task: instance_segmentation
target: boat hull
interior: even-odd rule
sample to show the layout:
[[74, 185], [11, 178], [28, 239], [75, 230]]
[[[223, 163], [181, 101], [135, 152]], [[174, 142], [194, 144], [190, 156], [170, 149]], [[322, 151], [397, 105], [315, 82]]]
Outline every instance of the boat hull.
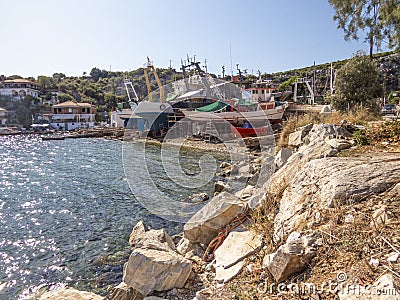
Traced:
[[238, 133], [242, 138], [250, 137], [263, 136], [267, 134], [269, 126], [265, 126], [253, 128], [246, 128], [231, 126], [231, 128], [232, 136], [237, 137]]
[[276, 107], [278, 108], [264, 110], [260, 110], [248, 112], [243, 112], [235, 111], [231, 112], [209, 113], [194, 111], [183, 111], [185, 118], [189, 119], [193, 121], [204, 122], [211, 120], [216, 121], [220, 120], [224, 120], [233, 123], [237, 123], [245, 121], [253, 122], [260, 121], [264, 121], [267, 119], [272, 124], [281, 123], [283, 115], [285, 110], [284, 107]]

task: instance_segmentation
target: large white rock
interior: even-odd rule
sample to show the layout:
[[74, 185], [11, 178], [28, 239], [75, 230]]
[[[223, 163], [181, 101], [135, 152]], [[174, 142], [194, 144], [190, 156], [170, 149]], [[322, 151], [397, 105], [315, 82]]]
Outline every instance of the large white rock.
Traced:
[[147, 226], [140, 220], [134, 227], [130, 236], [129, 241], [132, 250], [139, 248], [144, 248], [165, 251], [175, 250], [175, 245], [172, 239], [168, 234], [165, 229], [153, 230], [148, 230]]
[[192, 217], [184, 226], [184, 237], [194, 243], [198, 243], [207, 244], [218, 234], [218, 230], [222, 228], [227, 224], [243, 210], [245, 203], [235, 196], [226, 192], [222, 192], [216, 196]]
[[128, 261], [124, 267], [123, 280], [128, 286], [132, 287], [143, 295], [146, 296], [153, 291], [165, 291], [174, 288], [182, 288], [192, 272], [192, 262], [172, 251], [162, 251], [150, 249], [144, 249], [140, 248], [134, 250], [131, 254]]
[[277, 252], [267, 255], [264, 259], [263, 264], [268, 270], [277, 282], [285, 281], [289, 276], [305, 269], [316, 254], [316, 250], [314, 246], [316, 239], [314, 234], [303, 236], [296, 232], [293, 232], [288, 238], [285, 244], [284, 244], [278, 248]]
[[40, 300], [70, 300], [68, 299], [75, 300], [101, 300], [104, 298], [100, 296], [90, 292], [80, 291], [70, 287], [66, 288], [64, 288], [60, 290], [56, 290], [47, 292], [42, 295], [39, 299]]
[[283, 239], [294, 230], [301, 230], [307, 227], [308, 223], [314, 218], [315, 213], [321, 209], [331, 208], [338, 204], [349, 202], [358, 202], [370, 195], [382, 193], [398, 182], [400, 178], [400, 154], [388, 154], [384, 156], [371, 158], [367, 155], [362, 157], [340, 158], [333, 157], [313, 160], [299, 168], [295, 175], [287, 179], [288, 180], [287, 187], [282, 196], [280, 203], [279, 211], [274, 220], [274, 237], [276, 241]]
[[215, 251], [216, 269], [216, 281], [220, 283], [225, 283], [232, 279], [241, 269], [243, 266], [245, 258], [259, 250], [262, 245], [262, 240], [261, 236], [257, 236], [248, 231], [231, 231], [228, 236], [220, 247]]

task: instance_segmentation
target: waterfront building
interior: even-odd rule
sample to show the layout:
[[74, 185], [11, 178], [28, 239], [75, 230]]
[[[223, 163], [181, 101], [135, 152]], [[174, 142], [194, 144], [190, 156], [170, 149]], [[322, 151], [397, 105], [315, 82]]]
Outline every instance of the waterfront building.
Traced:
[[80, 128], [90, 128], [94, 127], [94, 125], [96, 110], [95, 106], [88, 103], [77, 103], [70, 101], [60, 103], [52, 106], [52, 114], [50, 120], [50, 125], [56, 129], [69, 131]]
[[39, 86], [35, 83], [25, 79], [14, 79], [12, 80], [5, 80], [0, 83], [0, 96], [4, 98], [17, 101], [23, 99], [28, 95], [38, 99], [39, 93]]
[[8, 111], [5, 109], [0, 107], [0, 127], [5, 127], [7, 125], [8, 115]]

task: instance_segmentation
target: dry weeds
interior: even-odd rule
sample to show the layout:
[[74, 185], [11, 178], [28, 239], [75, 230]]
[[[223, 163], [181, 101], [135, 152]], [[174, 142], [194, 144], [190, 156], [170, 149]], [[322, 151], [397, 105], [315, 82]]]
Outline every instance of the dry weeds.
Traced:
[[[380, 275], [390, 272], [400, 281], [400, 259], [395, 263], [388, 262], [387, 257], [391, 253], [400, 251], [400, 196], [396, 190], [390, 190], [382, 194], [372, 196], [365, 200], [355, 204], [350, 202], [343, 204], [337, 203], [334, 208], [325, 210], [320, 212], [321, 216], [319, 223], [315, 228], [322, 238], [323, 244], [317, 249], [317, 254], [306, 271], [292, 276], [284, 284], [312, 284], [318, 288], [325, 284], [338, 282], [336, 276], [343, 271], [347, 276], [349, 282], [363, 285], [373, 283]], [[223, 289], [219, 290], [214, 299], [310, 299], [310, 294], [298, 295], [277, 295], [275, 289], [272, 293], [263, 293], [261, 288], [265, 282], [274, 283], [273, 277], [262, 267], [262, 261], [264, 256], [275, 251], [279, 245], [275, 244], [272, 239], [274, 213], [279, 203], [279, 197], [266, 197], [263, 207], [254, 211], [252, 217], [253, 222], [250, 228], [263, 235], [265, 246], [262, 251], [247, 259], [247, 268], [243, 269], [237, 278], [225, 285]], [[377, 210], [384, 208], [387, 217], [385, 223], [381, 224], [380, 219], [374, 219], [373, 215]], [[339, 299], [336, 294], [327, 291], [319, 295], [322, 299]], [[371, 258], [378, 259], [380, 265], [375, 267], [369, 263]]]

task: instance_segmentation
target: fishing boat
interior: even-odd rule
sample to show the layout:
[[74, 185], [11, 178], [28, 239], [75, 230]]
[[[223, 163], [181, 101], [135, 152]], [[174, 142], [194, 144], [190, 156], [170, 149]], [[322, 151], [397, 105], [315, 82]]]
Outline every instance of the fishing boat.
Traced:
[[292, 93], [291, 91], [279, 91], [276, 85], [275, 85], [269, 80], [263, 81], [261, 78], [255, 82], [251, 84], [252, 85], [244, 90], [249, 92], [254, 100], [259, 102], [263, 110], [264, 109], [272, 109], [271, 105], [275, 102], [285, 102]]
[[212, 119], [216, 120], [221, 119], [225, 120], [234, 124], [247, 120], [252, 122], [266, 120], [267, 118], [270, 124], [276, 124], [282, 122], [283, 115], [286, 108], [286, 104], [281, 105], [274, 108], [268, 109], [261, 109], [257, 104], [250, 110], [238, 110], [225, 103], [226, 102], [216, 101], [216, 102], [193, 111], [185, 110], [182, 111], [186, 118], [195, 121], [203, 121], [207, 120]]
[[64, 140], [65, 138], [65, 136], [63, 135], [42, 135], [41, 137], [43, 141], [46, 140]]
[[266, 126], [256, 127], [245, 127], [235, 126], [231, 126], [231, 132], [233, 137], [237, 137], [237, 135], [239, 135], [244, 138], [251, 137], [261, 136], [265, 136], [267, 134], [269, 127], [268, 125], [264, 125]]

